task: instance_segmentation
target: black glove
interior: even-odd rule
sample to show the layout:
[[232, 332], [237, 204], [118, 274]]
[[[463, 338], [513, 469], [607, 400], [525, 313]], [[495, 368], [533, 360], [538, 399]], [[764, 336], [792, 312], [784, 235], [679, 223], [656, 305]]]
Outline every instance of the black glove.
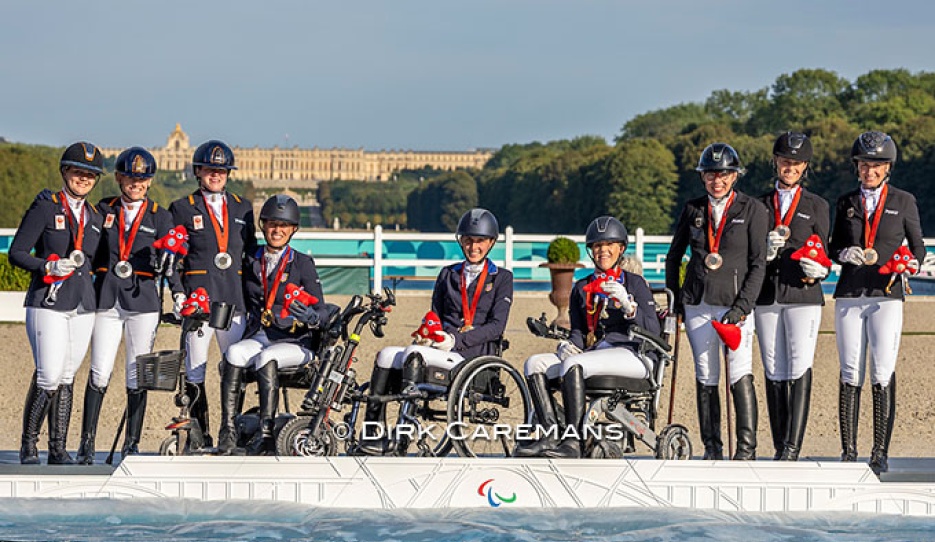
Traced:
[[320, 316], [317, 311], [313, 308], [304, 304], [299, 301], [293, 301], [290, 306], [290, 313], [300, 322], [310, 327], [318, 327]]
[[737, 307], [732, 307], [725, 313], [721, 320], [722, 323], [729, 324], [738, 324], [746, 318], [746, 315], [743, 310]]

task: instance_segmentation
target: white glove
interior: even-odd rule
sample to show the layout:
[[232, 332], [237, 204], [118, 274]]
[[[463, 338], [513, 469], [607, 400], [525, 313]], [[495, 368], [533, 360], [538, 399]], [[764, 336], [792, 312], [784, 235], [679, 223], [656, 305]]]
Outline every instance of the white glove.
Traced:
[[578, 354], [582, 354], [582, 350], [575, 345], [571, 341], [563, 340], [559, 342], [556, 352], [556, 354], [563, 363], [567, 358], [568, 358]]
[[187, 297], [184, 293], [178, 292], [173, 294], [173, 313], [177, 318], [181, 318], [180, 312], [182, 309], [183, 303], [186, 301]]
[[800, 260], [800, 265], [807, 278], [814, 279], [823, 279], [828, 275], [829, 269], [823, 266], [817, 262], [811, 259], [802, 257]]
[[774, 260], [778, 255], [780, 249], [784, 247], [786, 242], [776, 231], [771, 231], [768, 233], [767, 246], [767, 254], [766, 259], [768, 262]]
[[851, 246], [839, 252], [839, 260], [845, 263], [849, 263], [860, 266], [865, 264], [864, 249], [858, 246]]
[[432, 347], [446, 352], [451, 350], [455, 345], [455, 340], [454, 336], [446, 332], [442, 331], [438, 333], [443, 335], [443, 341], [432, 342]]
[[637, 306], [632, 296], [627, 291], [623, 284], [615, 281], [605, 281], [601, 286], [602, 290], [611, 298], [615, 300], [627, 317], [632, 317], [636, 310]]
[[913, 258], [908, 261], [906, 265], [907, 265], [907, 270], [912, 274], [917, 274], [920, 268], [920, 264], [917, 259]]
[[45, 266], [46, 274], [59, 277], [64, 277], [74, 272], [78, 267], [73, 260], [68, 258], [51, 261], [46, 262]]

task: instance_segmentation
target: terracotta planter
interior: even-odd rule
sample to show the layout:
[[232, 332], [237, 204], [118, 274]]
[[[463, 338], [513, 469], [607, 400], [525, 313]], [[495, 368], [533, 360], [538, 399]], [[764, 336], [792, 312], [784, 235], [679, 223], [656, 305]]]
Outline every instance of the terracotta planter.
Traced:
[[559, 326], [567, 328], [570, 327], [569, 308], [570, 295], [574, 280], [574, 273], [576, 269], [585, 267], [579, 263], [564, 264], [566, 263], [543, 263], [538, 267], [548, 268], [550, 271], [552, 291], [549, 296], [550, 301], [557, 309], [557, 315], [552, 323]]

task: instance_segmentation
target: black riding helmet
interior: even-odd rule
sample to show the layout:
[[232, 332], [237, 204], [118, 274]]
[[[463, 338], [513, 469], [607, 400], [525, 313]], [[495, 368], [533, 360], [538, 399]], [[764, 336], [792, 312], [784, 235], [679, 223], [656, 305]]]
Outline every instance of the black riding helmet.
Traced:
[[496, 242], [499, 234], [499, 226], [496, 218], [490, 211], [480, 208], [474, 208], [464, 214], [459, 221], [456, 232], [456, 237], [464, 255], [464, 248], [461, 242], [461, 237], [476, 237], [492, 239]]
[[803, 162], [810, 162], [813, 154], [811, 142], [806, 134], [795, 132], [786, 132], [778, 137], [775, 142], [773, 148], [773, 155]]
[[205, 167], [230, 170], [237, 169], [233, 152], [231, 148], [224, 142], [217, 140], [210, 140], [197, 147], [193, 155], [192, 161], [192, 165], [196, 172], [198, 167]]
[[741, 164], [738, 153], [729, 145], [725, 143], [713, 143], [705, 148], [700, 156], [696, 171], [702, 173], [708, 171], [734, 171], [742, 176], [745, 171]]
[[64, 171], [64, 167], [74, 167], [86, 170], [99, 175], [103, 173], [104, 159], [100, 150], [93, 144], [88, 142], [80, 141], [73, 144], [66, 148], [60, 160], [60, 171]]
[[297, 202], [292, 198], [284, 194], [278, 194], [269, 198], [264, 204], [261, 209], [259, 217], [261, 221], [274, 220], [284, 222], [296, 226], [300, 224], [300, 212]]
[[592, 246], [597, 243], [604, 242], [617, 242], [622, 243], [623, 247], [620, 255], [615, 265], [619, 265], [623, 258], [623, 255], [628, 245], [628, 232], [625, 226], [616, 218], [609, 216], [602, 216], [593, 220], [589, 225], [585, 234], [585, 243], [590, 258], [594, 261]]
[[885, 133], [877, 131], [869, 131], [861, 134], [855, 141], [852, 147], [851, 153], [852, 161], [856, 164], [857, 161], [881, 162], [895, 163], [897, 156], [897, 148], [895, 143], [891, 137]]
[[129, 177], [141, 179], [149, 179], [155, 176], [157, 169], [156, 160], [150, 152], [142, 147], [135, 146], [127, 149], [120, 153], [117, 158], [115, 164], [115, 171]]

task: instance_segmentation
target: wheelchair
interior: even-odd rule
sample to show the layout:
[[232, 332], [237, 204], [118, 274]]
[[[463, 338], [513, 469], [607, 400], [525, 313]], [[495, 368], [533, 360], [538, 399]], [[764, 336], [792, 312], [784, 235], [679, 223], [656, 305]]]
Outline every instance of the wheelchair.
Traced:
[[[645, 366], [648, 378], [640, 379], [609, 375], [592, 376], [585, 379], [586, 409], [581, 431], [585, 438], [583, 446], [583, 457], [596, 458], [621, 458], [626, 453], [636, 452], [634, 444], [637, 439], [647, 446], [657, 459], [691, 459], [692, 447], [687, 428], [680, 424], [669, 424], [657, 433], [655, 429], [665, 370], [673, 361], [669, 339], [676, 338], [677, 324], [675, 315], [668, 312], [675, 299], [670, 289], [652, 289], [654, 297], [664, 297], [666, 302], [657, 313], [662, 325], [662, 336], [657, 336], [634, 325], [629, 330], [630, 339], [640, 341], [638, 357]], [[570, 330], [548, 324], [544, 314], [539, 319], [527, 318], [527, 326], [534, 335], [560, 340], [569, 338]], [[606, 435], [614, 435], [614, 428], [618, 434], [623, 430], [625, 439], [602, 438]], [[560, 389], [560, 379], [554, 379], [549, 383], [552, 390]], [[617, 442], [625, 442], [623, 447]]]
[[[496, 343], [493, 355], [484, 355], [463, 361], [450, 370], [426, 365], [421, 371], [420, 382], [408, 390], [398, 390], [400, 385], [391, 383], [398, 391], [384, 395], [366, 395], [367, 385], [362, 385], [354, 399], [354, 406], [345, 421], [350, 427], [356, 427], [361, 407], [373, 402], [398, 404], [398, 409], [395, 424], [390, 428], [385, 423], [387, 442], [386, 455], [406, 456], [414, 443], [416, 456], [425, 457], [439, 457], [447, 455], [452, 451], [463, 457], [485, 457], [510, 456], [515, 446], [514, 435], [515, 428], [530, 421], [533, 412], [531, 397], [521, 373], [500, 355], [509, 345], [502, 339]], [[355, 434], [354, 439], [348, 442], [347, 451], [352, 454], [360, 443]], [[410, 356], [421, 358], [420, 354], [415, 353]], [[409, 359], [407, 363], [422, 361]]]

